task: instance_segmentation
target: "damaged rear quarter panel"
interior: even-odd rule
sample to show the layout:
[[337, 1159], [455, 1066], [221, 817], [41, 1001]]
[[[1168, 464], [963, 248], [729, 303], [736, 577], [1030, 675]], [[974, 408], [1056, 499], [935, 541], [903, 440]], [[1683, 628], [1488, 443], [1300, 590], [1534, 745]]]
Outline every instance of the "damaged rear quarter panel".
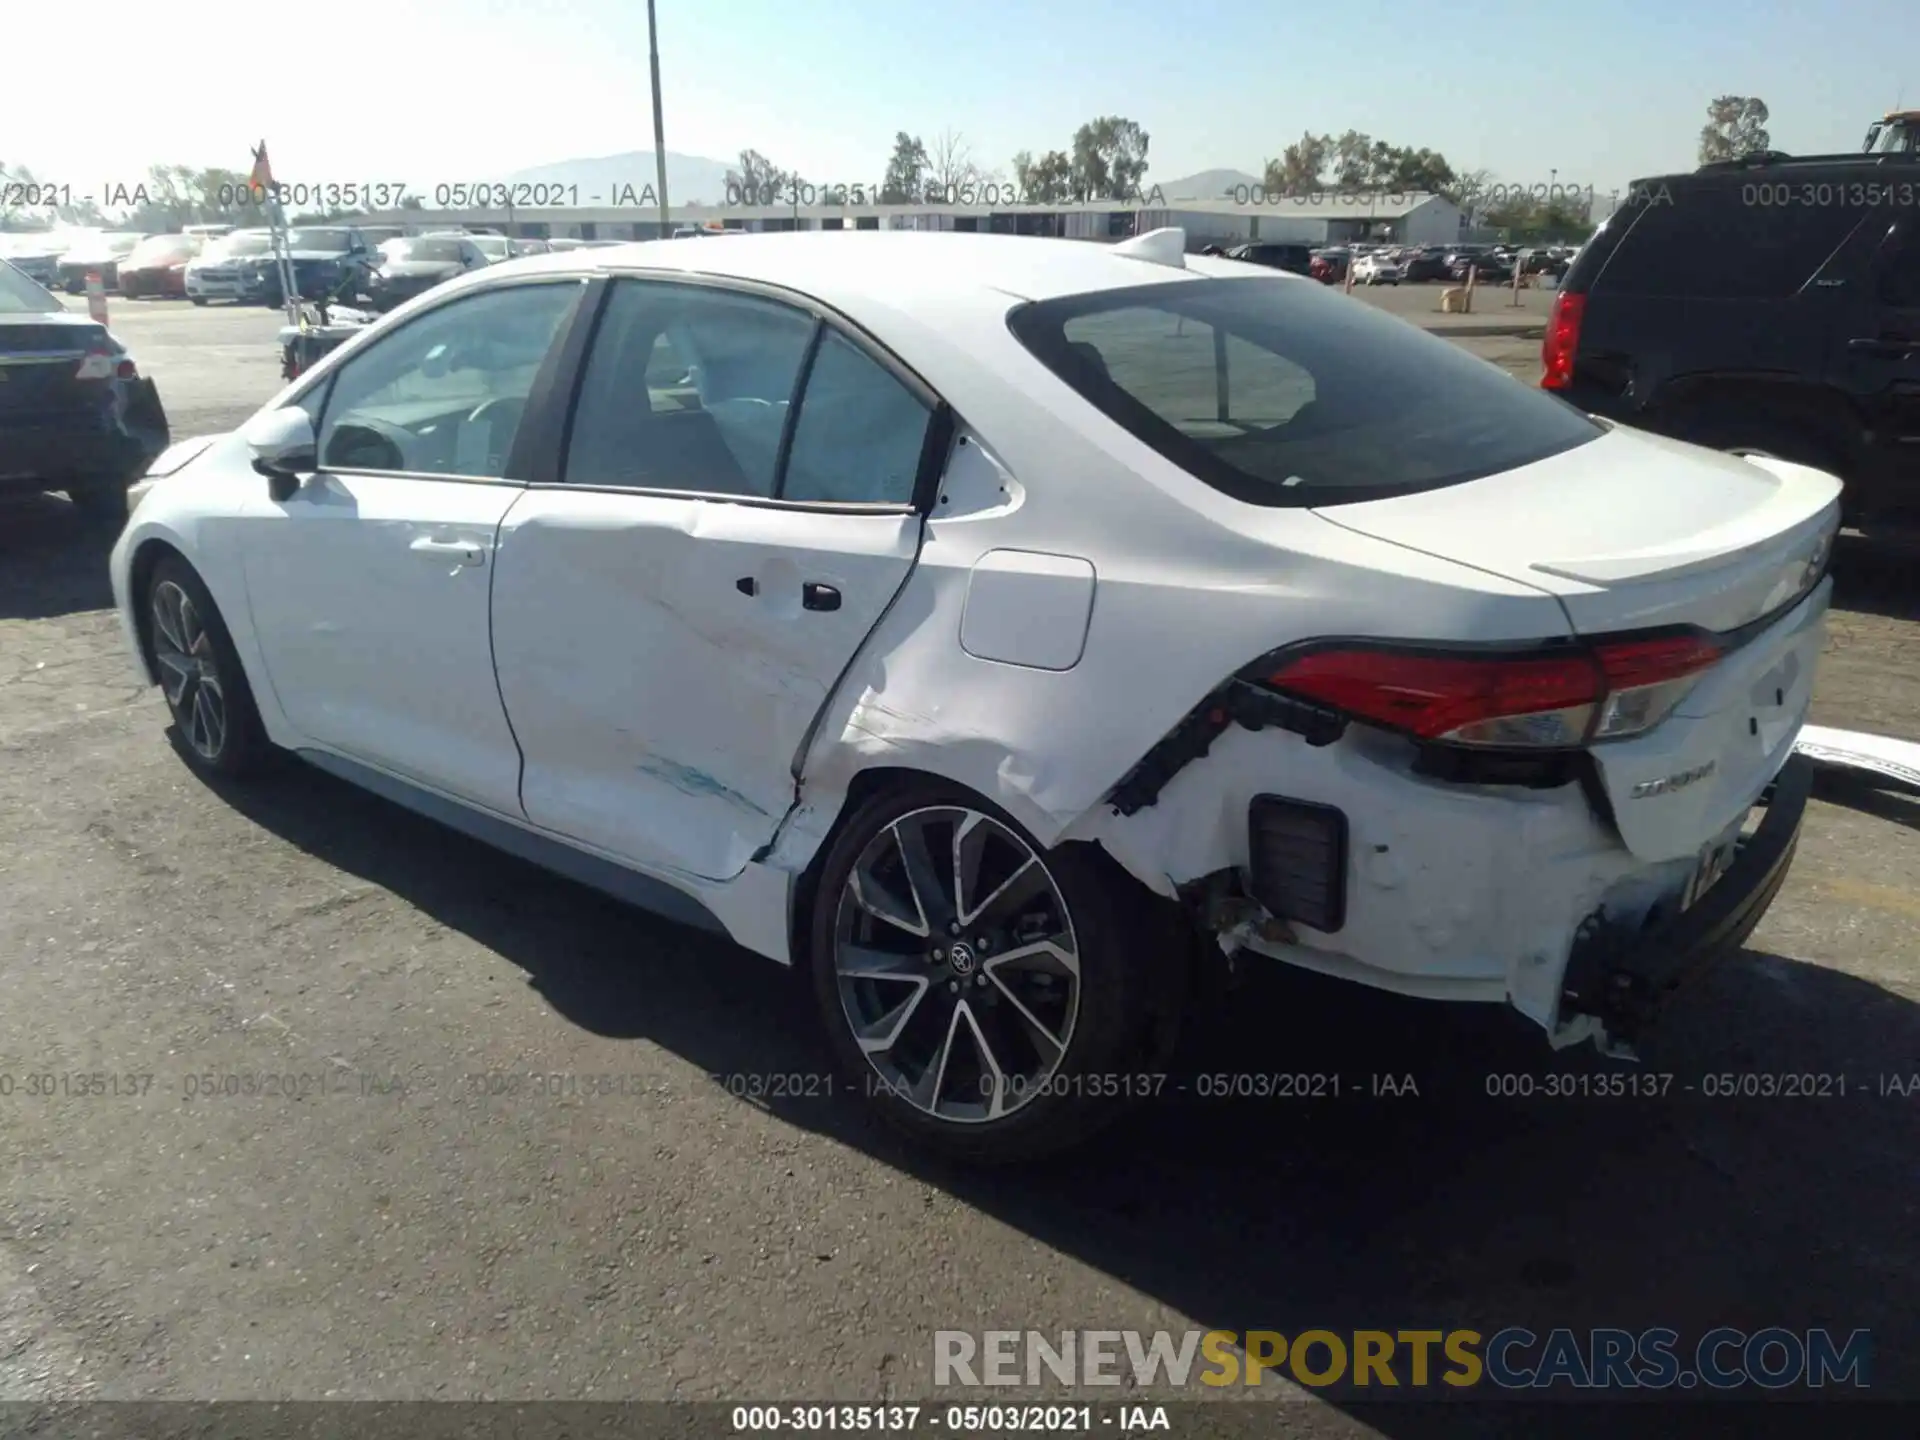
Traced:
[[[1302, 508], [1253, 507], [1213, 491], [1099, 414], [1024, 351], [1000, 323], [968, 334], [966, 320], [920, 337], [903, 317], [901, 349], [966, 418], [913, 575], [828, 702], [801, 764], [801, 802], [764, 860], [794, 874], [805, 868], [834, 823], [855, 776], [874, 767], [898, 767], [954, 781], [1001, 805], [1043, 845], [1100, 837], [1101, 800], [1141, 757], [1232, 673], [1273, 648], [1305, 638], [1343, 635], [1530, 640], [1566, 634], [1564, 612], [1542, 591], [1347, 531]], [[969, 576], [982, 555], [999, 548], [1086, 559], [1098, 576], [1084, 651], [1072, 668], [1048, 671], [969, 656], [960, 643]], [[1233, 862], [1226, 852], [1173, 855], [1142, 844], [1108, 848], [1156, 892]], [[1276, 746], [1270, 788], [1282, 792], [1303, 745]], [[942, 372], [940, 356], [959, 345], [969, 361]]]

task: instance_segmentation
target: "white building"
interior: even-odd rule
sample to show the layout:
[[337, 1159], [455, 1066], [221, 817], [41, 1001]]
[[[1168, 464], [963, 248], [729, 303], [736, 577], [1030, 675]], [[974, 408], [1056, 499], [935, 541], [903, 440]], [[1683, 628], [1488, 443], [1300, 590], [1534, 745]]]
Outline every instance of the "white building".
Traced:
[[[1255, 188], [1244, 198], [1167, 201], [1151, 189], [1144, 201], [1011, 206], [955, 205], [671, 206], [667, 231], [688, 225], [754, 231], [869, 229], [957, 230], [1109, 240], [1168, 226], [1184, 228], [1192, 246], [1262, 239], [1325, 245], [1370, 239], [1441, 244], [1461, 238], [1461, 214], [1451, 202], [1437, 195], [1334, 192], [1269, 201]], [[415, 231], [483, 225], [528, 238], [657, 239], [662, 231], [657, 205], [626, 204], [614, 206], [392, 210], [364, 217], [364, 224], [400, 225]]]

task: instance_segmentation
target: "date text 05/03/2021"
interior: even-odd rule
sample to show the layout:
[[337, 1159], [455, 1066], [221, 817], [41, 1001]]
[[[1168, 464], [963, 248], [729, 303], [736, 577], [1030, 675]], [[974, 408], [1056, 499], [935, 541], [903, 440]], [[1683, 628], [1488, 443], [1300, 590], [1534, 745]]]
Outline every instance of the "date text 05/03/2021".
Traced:
[[1146, 1404], [1010, 1404], [915, 1405], [911, 1404], [771, 1404], [734, 1406], [730, 1418], [733, 1432], [813, 1434], [848, 1432], [943, 1433], [959, 1436], [986, 1433], [1017, 1433], [1077, 1435], [1170, 1431], [1173, 1427], [1165, 1406]]

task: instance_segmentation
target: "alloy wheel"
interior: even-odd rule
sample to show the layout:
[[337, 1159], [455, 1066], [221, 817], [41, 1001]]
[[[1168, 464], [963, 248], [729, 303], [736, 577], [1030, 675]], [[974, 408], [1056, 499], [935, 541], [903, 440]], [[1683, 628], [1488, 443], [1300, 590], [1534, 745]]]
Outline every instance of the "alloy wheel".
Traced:
[[836, 905], [834, 959], [840, 1001], [855, 1041], [885, 1091], [938, 1120], [967, 1124], [1000, 1120], [1049, 1091], [1071, 1043], [1081, 998], [1080, 959], [1072, 917], [1047, 863], [1026, 840], [998, 819], [962, 805], [919, 808], [895, 819], [872, 836], [849, 873]]
[[215, 659], [214, 641], [192, 599], [180, 585], [168, 579], [154, 588], [151, 602], [155, 658], [161, 671], [162, 689], [181, 732], [191, 748], [206, 761], [217, 761], [227, 740], [228, 718], [226, 698]]

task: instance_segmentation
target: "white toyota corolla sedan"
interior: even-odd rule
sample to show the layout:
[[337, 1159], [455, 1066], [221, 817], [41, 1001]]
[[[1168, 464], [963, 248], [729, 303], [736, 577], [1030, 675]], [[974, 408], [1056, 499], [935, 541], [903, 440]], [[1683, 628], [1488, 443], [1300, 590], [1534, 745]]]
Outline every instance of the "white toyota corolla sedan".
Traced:
[[1263, 956], [1411, 996], [1511, 1004], [1557, 1045], [1624, 1051], [1682, 975], [1739, 947], [1783, 883], [1807, 800], [1807, 762], [1791, 758], [1821, 650], [1839, 482], [1776, 458], [1718, 454], [1600, 423], [1447, 344], [1297, 276], [1193, 255], [1169, 230], [1112, 246], [977, 234], [801, 233], [552, 253], [474, 272], [402, 307], [302, 376], [235, 434], [175, 446], [113, 552], [112, 576], [128, 640], [169, 703], [182, 754], [200, 771], [235, 775], [283, 751], [487, 841], [807, 970], [852, 1082], [917, 1137], [981, 1160], [1059, 1147], [1152, 1078], [1204, 965]]

